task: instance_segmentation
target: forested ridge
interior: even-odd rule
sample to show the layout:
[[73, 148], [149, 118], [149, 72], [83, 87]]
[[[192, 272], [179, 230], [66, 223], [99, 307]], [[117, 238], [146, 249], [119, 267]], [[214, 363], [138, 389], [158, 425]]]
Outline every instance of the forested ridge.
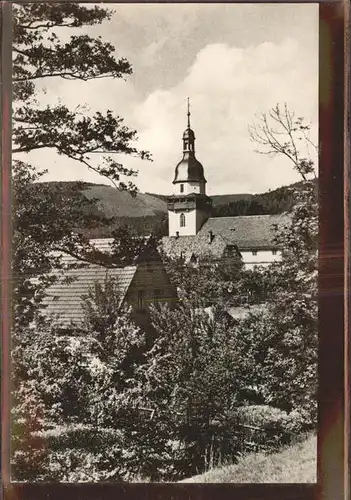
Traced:
[[[92, 238], [110, 237], [113, 230], [126, 224], [132, 226], [139, 235], [148, 234], [156, 229], [163, 235], [167, 235], [167, 195], [151, 193], [130, 193], [126, 191], [120, 191], [108, 185], [83, 182], [51, 182], [37, 183], [52, 191], [64, 188], [68, 199], [80, 193], [83, 201], [87, 197], [92, 203], [81, 205], [85, 215], [91, 214], [102, 220], [108, 218], [109, 224], [105, 222], [93, 228], [78, 226], [77, 230]], [[218, 195], [212, 196], [213, 204], [212, 217], [222, 217], [248, 215], [277, 214], [290, 211], [294, 202], [294, 191], [303, 185], [299, 182], [288, 186], [284, 186], [258, 194], [249, 194], [245, 193]]]

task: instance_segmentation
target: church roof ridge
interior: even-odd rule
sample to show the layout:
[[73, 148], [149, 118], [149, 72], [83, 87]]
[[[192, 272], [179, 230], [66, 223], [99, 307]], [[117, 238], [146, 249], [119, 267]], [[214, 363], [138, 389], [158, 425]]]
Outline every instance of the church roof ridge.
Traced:
[[280, 246], [275, 240], [275, 234], [274, 225], [283, 226], [288, 223], [290, 218], [287, 214], [264, 214], [252, 216], [237, 216], [209, 218], [203, 225], [197, 235], [205, 235], [208, 231], [212, 231], [214, 235], [219, 234], [227, 240], [237, 245], [239, 249], [248, 249], [277, 248]]
[[278, 214], [259, 214], [247, 215], [227, 216], [222, 216], [224, 217], [218, 216], [212, 216], [208, 219], [229, 219], [248, 218], [271, 217], [288, 217], [290, 216], [286, 213], [280, 213]]

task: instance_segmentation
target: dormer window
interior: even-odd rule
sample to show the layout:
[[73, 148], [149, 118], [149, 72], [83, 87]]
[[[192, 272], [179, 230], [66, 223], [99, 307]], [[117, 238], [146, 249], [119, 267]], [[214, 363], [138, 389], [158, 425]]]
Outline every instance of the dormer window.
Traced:
[[181, 213], [180, 216], [180, 227], [184, 227], [186, 226], [186, 222], [184, 213]]
[[252, 253], [253, 256], [257, 256], [257, 251], [255, 250], [253, 250]]
[[180, 184], [180, 192], [183, 193], [184, 191], [184, 184]]
[[272, 250], [272, 255], [276, 255], [277, 253], [277, 251], [276, 250]]

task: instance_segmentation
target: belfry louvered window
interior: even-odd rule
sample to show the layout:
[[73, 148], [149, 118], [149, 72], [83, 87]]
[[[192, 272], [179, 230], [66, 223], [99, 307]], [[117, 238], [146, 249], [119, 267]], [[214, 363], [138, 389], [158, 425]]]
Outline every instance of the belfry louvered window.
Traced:
[[180, 227], [185, 227], [186, 225], [186, 221], [184, 213], [181, 213], [180, 216]]

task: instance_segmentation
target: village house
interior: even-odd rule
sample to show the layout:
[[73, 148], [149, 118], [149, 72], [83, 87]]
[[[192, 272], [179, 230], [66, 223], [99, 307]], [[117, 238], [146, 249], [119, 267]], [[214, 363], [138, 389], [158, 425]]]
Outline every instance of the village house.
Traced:
[[168, 200], [168, 215], [169, 235], [162, 240], [163, 251], [170, 257], [177, 258], [184, 258], [184, 262], [195, 262], [205, 256], [215, 259], [228, 258], [229, 254], [233, 258], [240, 258], [247, 269], [259, 265], [266, 266], [273, 262], [281, 259], [282, 248], [275, 241], [275, 226], [281, 227], [289, 223], [289, 219], [284, 215], [262, 215], [227, 217], [211, 217], [212, 201], [206, 193], [206, 180], [203, 166], [197, 159], [195, 155], [195, 135], [190, 126], [190, 113], [188, 100], [187, 127], [183, 135], [183, 157], [176, 167], [173, 182], [173, 193]]
[[[81, 261], [67, 254], [62, 255], [63, 263], [72, 267], [64, 271], [64, 280], [60, 280], [48, 288], [43, 302], [45, 315], [55, 317], [61, 326], [67, 328], [73, 325], [79, 328], [84, 318], [84, 312], [82, 308], [82, 297], [87, 295], [89, 291], [94, 288], [95, 283], [104, 284], [106, 278], [113, 278], [117, 286], [120, 300], [119, 306], [130, 306], [132, 310], [132, 317], [136, 324], [144, 327], [148, 325], [148, 309], [151, 304], [165, 303], [171, 306], [176, 302], [177, 296], [175, 288], [170, 282], [159, 254], [155, 249], [147, 248], [136, 257], [131, 265], [111, 267]], [[111, 252], [112, 239], [96, 239], [89, 242], [99, 251], [107, 253]]]

